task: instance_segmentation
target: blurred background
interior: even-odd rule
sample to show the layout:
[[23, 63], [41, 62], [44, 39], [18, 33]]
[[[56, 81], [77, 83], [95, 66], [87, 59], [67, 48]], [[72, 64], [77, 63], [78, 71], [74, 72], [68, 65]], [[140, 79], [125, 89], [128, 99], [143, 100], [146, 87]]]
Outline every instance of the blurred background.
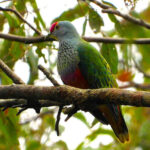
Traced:
[[[0, 150], [84, 150], [146, 150], [150, 149], [150, 108], [123, 106], [123, 112], [128, 128], [129, 128], [130, 140], [128, 143], [122, 144], [117, 140], [111, 128], [100, 123], [95, 122], [93, 117], [89, 113], [79, 112], [66, 122], [64, 120], [66, 116], [62, 113], [60, 124], [60, 129], [61, 135], [57, 136], [54, 130], [55, 126], [56, 116], [58, 109], [57, 107], [42, 108], [41, 115], [36, 114], [32, 108], [25, 111], [20, 115], [16, 116], [18, 109], [8, 109], [4, 111], [0, 110]], [[69, 0], [12, 0], [0, 0], [0, 8], [8, 8], [14, 9], [20, 13], [24, 18], [44, 35], [48, 35], [50, 26], [53, 22], [61, 20], [69, 20], [74, 24], [81, 36], [90, 37], [100, 37], [123, 38], [133, 39], [134, 38], [149, 38], [150, 34], [150, 30], [112, 14], [102, 13], [102, 8], [95, 4], [89, 1]], [[52, 84], [37, 68], [38, 64], [41, 64], [51, 72], [54, 78], [61, 84], [62, 83], [57, 72], [56, 63], [58, 48], [58, 42], [44, 42], [33, 44], [27, 44], [0, 39], [0, 57], [26, 84], [43, 85], [47, 85], [52, 86]], [[111, 68], [112, 72], [116, 78], [120, 88], [132, 90], [150, 90], [150, 45], [125, 44], [111, 44], [91, 42], [107, 60]], [[136, 18], [141, 19], [149, 23], [150, 21], [150, 0], [97, 0], [125, 14], [129, 14]], [[3, 11], [0, 9], [0, 33], [11, 34], [28, 37], [40, 36], [26, 24], [16, 16], [13, 12]], [[0, 69], [0, 84], [7, 85], [13, 82]]]

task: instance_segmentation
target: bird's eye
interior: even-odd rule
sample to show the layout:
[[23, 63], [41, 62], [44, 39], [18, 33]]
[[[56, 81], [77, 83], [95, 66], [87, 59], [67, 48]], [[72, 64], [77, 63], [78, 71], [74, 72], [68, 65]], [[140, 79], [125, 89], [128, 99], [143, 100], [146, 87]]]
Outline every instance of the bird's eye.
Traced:
[[57, 24], [56, 29], [59, 29], [59, 26]]

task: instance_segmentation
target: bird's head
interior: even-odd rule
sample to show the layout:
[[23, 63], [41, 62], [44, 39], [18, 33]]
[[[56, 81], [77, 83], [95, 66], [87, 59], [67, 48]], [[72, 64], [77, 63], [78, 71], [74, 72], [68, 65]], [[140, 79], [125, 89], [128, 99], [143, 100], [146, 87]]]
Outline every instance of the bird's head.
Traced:
[[61, 22], [56, 22], [51, 25], [50, 29], [50, 33], [51, 37], [52, 37], [59, 41], [62, 40], [66, 39], [66, 38], [70, 39], [70, 38], [72, 39], [74, 37], [79, 37], [79, 36], [74, 26], [68, 21], [59, 21]]

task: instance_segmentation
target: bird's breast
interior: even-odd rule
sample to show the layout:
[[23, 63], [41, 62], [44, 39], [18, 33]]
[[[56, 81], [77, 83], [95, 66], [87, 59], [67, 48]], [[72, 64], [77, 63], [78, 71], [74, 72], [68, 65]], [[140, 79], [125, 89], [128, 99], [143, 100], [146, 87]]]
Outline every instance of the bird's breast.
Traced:
[[85, 89], [89, 88], [88, 82], [86, 80], [83, 76], [79, 68], [75, 68], [77, 69], [73, 72], [71, 72], [65, 75], [66, 76], [61, 76], [62, 79], [65, 84], [68, 85], [79, 88]]
[[80, 88], [88, 88], [88, 85], [81, 72], [80, 73], [80, 68], [79, 70], [78, 65], [80, 61], [78, 54], [78, 52], [73, 46], [68, 43], [64, 42], [65, 43], [61, 43], [60, 46], [58, 54], [57, 65], [58, 72], [61, 78], [64, 83], [64, 84]]

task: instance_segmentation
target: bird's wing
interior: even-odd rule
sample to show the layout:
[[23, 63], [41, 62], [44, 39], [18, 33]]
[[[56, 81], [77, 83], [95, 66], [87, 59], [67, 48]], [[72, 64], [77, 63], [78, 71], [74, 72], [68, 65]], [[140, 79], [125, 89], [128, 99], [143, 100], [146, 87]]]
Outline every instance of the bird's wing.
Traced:
[[[88, 83], [89, 87], [89, 88], [94, 89], [98, 88], [117, 87], [117, 85], [116, 81], [113, 76], [109, 67], [109, 66], [105, 60], [99, 53], [95, 48], [88, 43], [83, 41], [82, 43], [78, 45], [78, 49], [80, 61], [79, 64], [79, 68], [83, 76]], [[103, 123], [108, 124], [110, 124], [118, 138], [119, 138], [121, 142], [127, 141], [129, 139], [128, 134], [128, 130], [126, 126], [125, 122], [121, 113], [120, 106], [118, 105], [106, 104], [108, 105], [98, 105], [97, 107], [90, 111], [97, 119]]]
[[84, 77], [88, 82], [89, 86], [94, 89], [99, 88], [113, 87], [117, 87], [117, 85], [116, 81], [111, 73], [111, 71], [108, 64], [105, 60], [99, 53], [95, 48], [88, 43], [87, 42], [83, 42], [83, 43], [78, 45], [79, 56], [80, 60], [79, 65], [80, 70], [82, 73]]

